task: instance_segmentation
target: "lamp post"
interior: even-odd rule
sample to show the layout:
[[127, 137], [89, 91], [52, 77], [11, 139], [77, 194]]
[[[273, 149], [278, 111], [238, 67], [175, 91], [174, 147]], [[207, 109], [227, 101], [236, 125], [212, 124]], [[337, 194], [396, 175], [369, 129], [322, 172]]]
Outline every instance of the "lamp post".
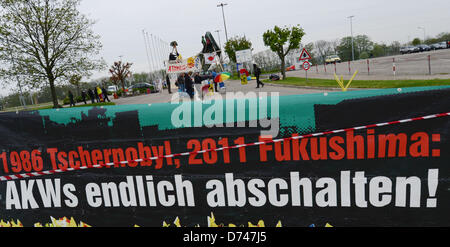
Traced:
[[353, 35], [352, 24], [352, 20], [355, 16], [353, 15], [348, 17], [346, 17], [350, 19], [351, 29], [351, 34], [352, 50], [352, 61], [354, 61], [354, 46]]
[[418, 27], [418, 29], [422, 29], [424, 33], [424, 36], [423, 43], [425, 43], [426, 36], [426, 32], [424, 27]]
[[225, 31], [226, 40], [228, 43], [228, 38], [226, 24], [224, 12], [224, 6], [229, 5], [225, 3], [219, 3], [221, 4], [217, 5], [217, 7], [221, 7], [222, 9], [223, 18]]
[[221, 45], [220, 34], [220, 30], [215, 30], [215, 33], [216, 31], [218, 36], [219, 42], [219, 48], [222, 49]]

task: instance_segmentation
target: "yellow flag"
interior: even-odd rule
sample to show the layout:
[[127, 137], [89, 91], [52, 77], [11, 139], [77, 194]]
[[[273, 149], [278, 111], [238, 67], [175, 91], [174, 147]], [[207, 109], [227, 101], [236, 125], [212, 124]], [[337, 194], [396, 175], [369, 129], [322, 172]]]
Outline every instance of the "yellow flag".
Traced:
[[41, 223], [37, 222], [39, 223], [35, 223], [34, 226], [35, 227], [43, 227]]
[[281, 221], [278, 221], [277, 225], [275, 226], [278, 227], [282, 227], [282, 225]]
[[230, 223], [228, 227], [236, 227], [236, 225]]
[[171, 226], [164, 221], [163, 222], [163, 227], [168, 227]]
[[326, 223], [325, 227], [334, 227], [328, 223]]

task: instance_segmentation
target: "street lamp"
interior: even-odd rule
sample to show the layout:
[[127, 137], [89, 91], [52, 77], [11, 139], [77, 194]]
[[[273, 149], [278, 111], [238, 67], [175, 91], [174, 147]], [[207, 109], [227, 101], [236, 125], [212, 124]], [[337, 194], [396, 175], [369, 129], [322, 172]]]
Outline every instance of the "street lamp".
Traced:
[[215, 33], [216, 31], [218, 36], [219, 42], [219, 48], [222, 49], [221, 46], [220, 34], [220, 30], [215, 30]]
[[352, 22], [352, 18], [356, 17], [353, 15], [348, 17], [346, 17], [350, 19], [351, 29], [351, 34], [352, 50], [352, 61], [354, 61], [354, 44], [353, 37]]
[[422, 29], [424, 33], [424, 36], [423, 43], [425, 43], [426, 36], [426, 32], [424, 27], [418, 27], [418, 29]]
[[225, 31], [226, 40], [228, 43], [228, 38], [226, 24], [224, 12], [224, 6], [229, 5], [225, 3], [219, 3], [221, 4], [217, 5], [217, 7], [221, 7], [222, 9], [223, 18]]

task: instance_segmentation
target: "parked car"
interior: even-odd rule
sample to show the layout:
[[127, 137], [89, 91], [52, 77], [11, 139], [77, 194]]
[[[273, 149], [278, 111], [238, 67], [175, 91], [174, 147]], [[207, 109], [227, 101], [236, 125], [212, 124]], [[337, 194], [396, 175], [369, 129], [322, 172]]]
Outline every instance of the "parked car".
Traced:
[[107, 91], [107, 92], [112, 93], [114, 93], [118, 91], [118, 90], [117, 86], [113, 86], [115, 85], [111, 86], [108, 86]]
[[415, 53], [420, 52], [420, 48], [417, 46], [413, 46], [412, 48], [411, 46], [411, 50], [410, 53]]
[[430, 46], [422, 44], [422, 45], [415, 46], [420, 49], [419, 50], [420, 52], [429, 51], [431, 50]]
[[413, 47], [409, 46], [405, 46], [407, 47], [401, 47], [400, 50], [401, 54], [405, 54], [410, 53], [413, 51]]
[[138, 83], [134, 85], [133, 85], [128, 88], [128, 92], [129, 91], [139, 90], [150, 89], [151, 94], [152, 93], [157, 93], [158, 91], [155, 86], [152, 85], [148, 83]]
[[328, 64], [338, 62], [336, 63], [341, 63], [341, 60], [339, 56], [337, 55], [330, 55], [332, 56], [327, 56], [325, 60], [325, 63]]

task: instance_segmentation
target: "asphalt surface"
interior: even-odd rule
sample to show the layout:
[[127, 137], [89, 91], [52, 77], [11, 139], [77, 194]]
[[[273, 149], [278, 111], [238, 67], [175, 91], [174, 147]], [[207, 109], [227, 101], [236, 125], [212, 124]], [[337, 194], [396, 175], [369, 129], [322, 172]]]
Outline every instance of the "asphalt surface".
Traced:
[[[345, 79], [351, 77], [356, 70], [358, 70], [356, 80], [377, 80], [410, 79], [424, 80], [429, 79], [450, 79], [450, 49], [443, 49], [434, 51], [384, 57], [369, 59], [369, 67], [366, 60], [357, 60], [350, 63], [344, 62], [336, 64], [336, 70], [334, 64], [322, 65], [313, 65], [308, 72], [308, 77], [313, 78], [333, 79], [335, 71], [337, 75], [343, 75]], [[306, 73], [301, 69], [296, 71], [288, 72], [289, 76], [305, 77]], [[430, 57], [431, 76], [429, 73], [429, 69], [428, 56]], [[396, 69], [395, 76], [393, 70], [394, 60]]]
[[[218, 99], [225, 98], [226, 94], [225, 92], [239, 92], [243, 93], [243, 96], [250, 97], [257, 96], [255, 97], [263, 96], [258, 93], [266, 92], [268, 97], [273, 93], [277, 92], [280, 96], [287, 95], [309, 94], [314, 93], [321, 93], [333, 91], [333, 89], [318, 89], [306, 88], [290, 87], [267, 84], [262, 88], [256, 88], [256, 81], [252, 80], [246, 85], [241, 85], [241, 81], [230, 80], [225, 82], [226, 90], [221, 93], [208, 94], [204, 96], [203, 100], [210, 99]], [[172, 90], [172, 94], [169, 94], [167, 88], [161, 93], [138, 95], [140, 96], [130, 96], [112, 100], [117, 105], [142, 104], [163, 103], [180, 100], [191, 100], [184, 95], [178, 93], [176, 86]], [[194, 100], [198, 101], [202, 101], [201, 85], [196, 84], [196, 91]], [[248, 94], [250, 92], [254, 92], [254, 95]]]

